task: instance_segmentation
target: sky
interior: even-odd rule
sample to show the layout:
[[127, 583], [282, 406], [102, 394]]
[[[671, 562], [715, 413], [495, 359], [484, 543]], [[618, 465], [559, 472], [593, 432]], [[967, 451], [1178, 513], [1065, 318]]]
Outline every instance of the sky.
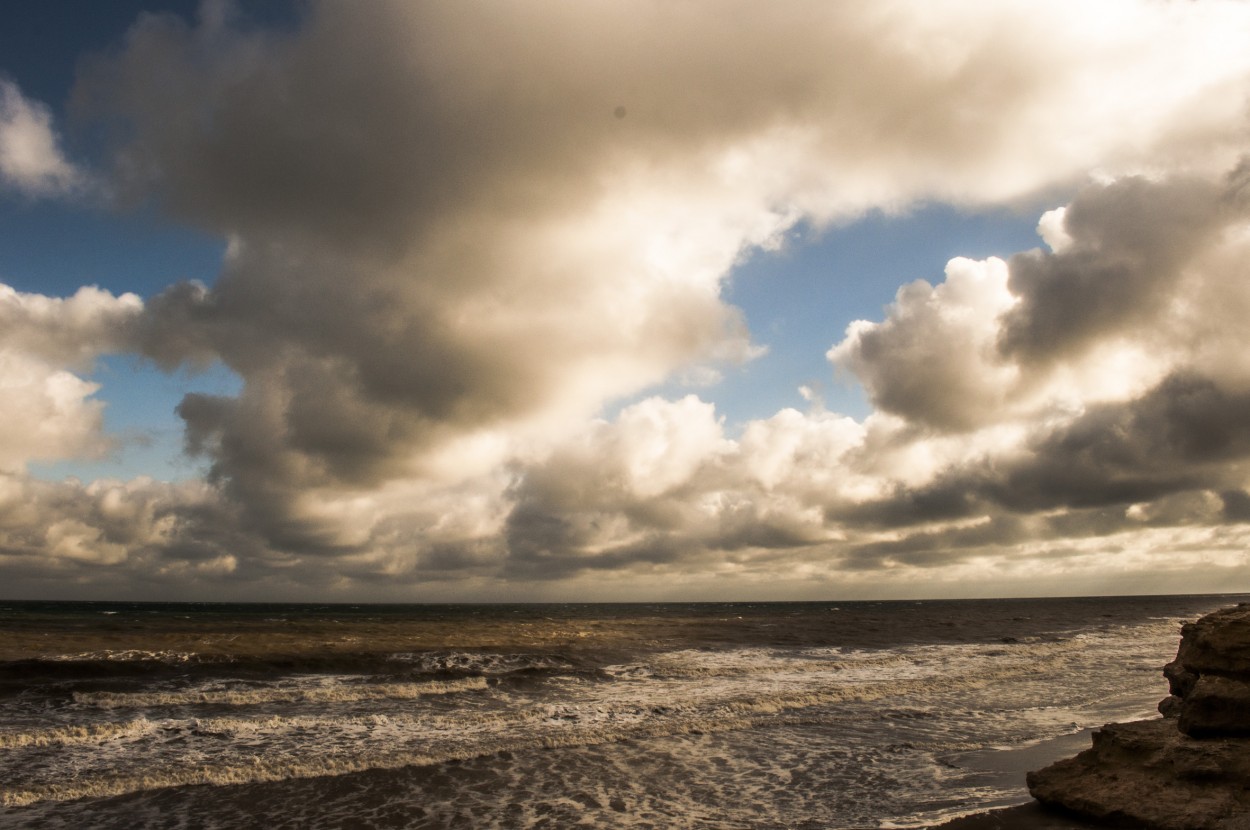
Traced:
[[1250, 591], [1250, 280], [1250, 2], [1138, 0], [981, 3], [962, 0], [423, 3], [13, 0], [0, 9], [0, 588], [6, 598], [372, 601], [810, 600]]

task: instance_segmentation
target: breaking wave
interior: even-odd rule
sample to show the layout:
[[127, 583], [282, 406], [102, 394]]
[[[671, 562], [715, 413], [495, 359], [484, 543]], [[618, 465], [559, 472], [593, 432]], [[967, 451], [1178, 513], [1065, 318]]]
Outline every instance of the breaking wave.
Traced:
[[486, 678], [477, 677], [461, 680], [412, 683], [337, 683], [307, 687], [291, 687], [271, 686], [236, 689], [193, 689], [172, 691], [122, 692], [73, 692], [74, 703], [106, 709], [196, 705], [201, 704], [226, 705], [251, 705], [273, 703], [335, 703], [387, 699], [413, 699], [428, 695], [443, 695], [488, 688]]

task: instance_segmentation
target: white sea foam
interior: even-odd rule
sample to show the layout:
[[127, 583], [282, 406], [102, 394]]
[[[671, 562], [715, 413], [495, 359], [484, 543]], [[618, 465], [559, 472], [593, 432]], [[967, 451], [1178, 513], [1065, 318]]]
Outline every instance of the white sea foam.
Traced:
[[444, 672], [462, 672], [486, 675], [500, 675], [531, 670], [566, 670], [572, 668], [572, 664], [566, 659], [558, 656], [545, 654], [475, 652], [456, 651], [441, 652], [396, 653], [389, 655], [391, 660], [411, 664], [419, 670], [427, 673]]
[[103, 650], [65, 654], [47, 655], [39, 659], [57, 662], [144, 662], [148, 661], [170, 664], [180, 664], [202, 659], [203, 655], [192, 652], [169, 651], [169, 650], [154, 651], [130, 649], [121, 650]]
[[316, 678], [317, 685], [271, 685], [241, 688], [200, 688], [180, 690], [133, 692], [75, 692], [72, 697], [77, 704], [107, 709], [202, 705], [252, 705], [274, 703], [337, 703], [384, 699], [413, 699], [429, 695], [445, 695], [488, 688], [486, 678], [474, 677], [458, 680], [405, 683], [345, 683], [338, 679]]
[[[790, 725], [844, 725], [847, 719], [834, 716], [773, 716], [798, 700], [730, 704], [712, 711], [672, 707], [661, 710], [596, 708], [578, 710], [575, 718], [562, 717], [558, 708], [543, 713], [522, 713], [484, 718], [477, 724], [416, 718], [325, 718], [201, 719], [185, 726], [199, 734], [233, 739], [232, 745], [251, 744], [267, 733], [314, 729], [320, 734], [340, 734], [353, 728], [368, 731], [371, 740], [351, 753], [328, 751], [295, 753], [263, 751], [237, 753], [228, 763], [196, 764], [197, 754], [180, 751], [177, 756], [137, 772], [115, 774], [112, 770], [32, 785], [0, 788], [0, 804], [14, 808], [39, 802], [114, 796], [137, 791], [195, 784], [223, 785], [266, 782], [460, 761], [505, 752], [598, 746], [623, 741], [731, 732], [768, 726], [774, 728]], [[414, 727], [420, 730], [420, 741], [409, 732]], [[976, 745], [956, 745], [945, 748], [970, 749]]]
[[157, 727], [155, 723], [144, 718], [118, 723], [107, 722], [65, 726], [27, 731], [0, 732], [0, 749], [28, 747], [41, 747], [61, 745], [93, 744], [116, 739], [132, 739], [150, 734]]
[[[400, 744], [394, 732], [385, 730], [358, 753], [310, 752], [299, 753], [255, 752], [234, 758], [234, 763], [204, 764], [173, 760], [138, 771], [113, 775], [112, 770], [31, 785], [0, 788], [0, 805], [17, 808], [43, 801], [62, 801], [90, 797], [109, 797], [131, 792], [195, 784], [244, 784], [343, 774], [367, 770], [429, 765], [500, 753], [599, 745], [629, 739], [719, 732], [749, 728], [759, 723], [745, 717], [671, 715], [658, 719], [639, 718], [571, 724], [562, 729], [530, 729], [515, 733], [498, 729], [508, 721], [514, 726], [535, 720], [531, 717], [493, 719], [491, 730], [454, 729], [439, 744], [422, 741], [419, 749], [380, 749]], [[202, 720], [194, 724], [196, 732], [238, 739], [255, 737], [266, 730], [318, 727], [325, 728], [401, 726], [405, 720], [274, 718], [249, 721], [225, 719]]]

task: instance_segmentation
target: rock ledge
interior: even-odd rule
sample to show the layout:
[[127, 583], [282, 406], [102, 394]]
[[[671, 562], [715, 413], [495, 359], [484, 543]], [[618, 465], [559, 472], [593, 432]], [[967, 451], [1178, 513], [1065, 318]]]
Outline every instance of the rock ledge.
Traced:
[[1077, 756], [1028, 775], [1029, 792], [1042, 804], [1114, 826], [1161, 830], [1250, 830], [1250, 603], [1216, 612], [1184, 626], [1177, 658], [1163, 669], [1172, 694], [1160, 703], [1161, 719], [1107, 725], [1094, 733], [1093, 746]]

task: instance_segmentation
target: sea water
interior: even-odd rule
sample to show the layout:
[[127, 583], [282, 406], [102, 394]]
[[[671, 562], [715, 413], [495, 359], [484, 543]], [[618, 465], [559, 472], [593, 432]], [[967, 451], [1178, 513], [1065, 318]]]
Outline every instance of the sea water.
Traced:
[[1152, 716], [1167, 687], [1158, 670], [1175, 654], [1181, 623], [1239, 598], [1202, 596], [906, 602], [435, 606], [0, 602], [0, 828], [774, 828], [918, 827], [953, 815], [1026, 800], [1021, 774], [1004, 774], [1014, 753], [1072, 746], [1059, 740], [1107, 722]]

